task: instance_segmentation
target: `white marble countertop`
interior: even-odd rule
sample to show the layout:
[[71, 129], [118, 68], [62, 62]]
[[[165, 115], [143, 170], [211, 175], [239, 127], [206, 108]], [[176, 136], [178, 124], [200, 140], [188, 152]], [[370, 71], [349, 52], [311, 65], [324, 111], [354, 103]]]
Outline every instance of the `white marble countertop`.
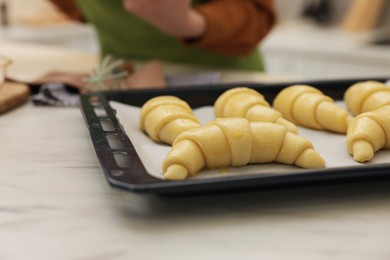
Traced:
[[390, 182], [284, 189], [237, 194], [170, 198], [137, 195], [111, 188], [106, 181], [97, 163], [81, 113], [77, 108], [36, 107], [29, 103], [0, 117], [0, 163], [1, 167], [0, 194], [0, 259], [157, 259], [281, 259], [390, 259]]
[[344, 29], [340, 26], [320, 27], [303, 20], [294, 20], [278, 24], [262, 43], [262, 48], [264, 52], [271, 51], [278, 51], [282, 50], [301, 54], [302, 55], [313, 55], [325, 57], [331, 56], [340, 59], [352, 59], [356, 61], [373, 62], [388, 66], [390, 63], [390, 54], [388, 46], [384, 45], [376, 45], [372, 44], [373, 37], [374, 33], [366, 32], [350, 32]]
[[35, 106], [29, 103], [0, 116], [0, 259], [24, 260], [59, 259], [91, 260], [100, 259], [224, 259], [306, 259], [310, 260], [329, 259], [371, 259], [390, 260], [390, 182], [344, 184], [330, 186], [302, 187], [235, 194], [225, 194], [194, 197], [158, 197], [147, 195], [138, 195], [112, 188], [107, 183], [96, 159], [82, 115], [78, 108], [59, 108]]
[[[373, 44], [373, 39], [377, 38], [378, 31], [360, 32], [354, 32], [348, 31], [341, 26], [322, 27], [309, 22], [306, 20], [288, 20], [278, 24], [265, 39], [260, 46], [263, 54], [267, 70], [267, 73], [286, 75], [292, 75], [305, 79], [319, 79], [366, 78], [385, 77], [389, 76], [390, 54], [388, 45], [377, 45]], [[387, 34], [383, 33], [383, 37]]]

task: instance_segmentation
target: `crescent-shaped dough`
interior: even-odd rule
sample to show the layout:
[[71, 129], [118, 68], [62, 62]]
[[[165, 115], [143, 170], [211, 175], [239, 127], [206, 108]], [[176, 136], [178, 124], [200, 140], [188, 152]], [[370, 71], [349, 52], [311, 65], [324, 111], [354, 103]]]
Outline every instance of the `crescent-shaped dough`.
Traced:
[[139, 128], [146, 133], [152, 140], [169, 144], [172, 144], [176, 137], [182, 132], [200, 125], [199, 120], [194, 115], [190, 106], [184, 101], [174, 96], [159, 96], [149, 100], [142, 106], [140, 114]]
[[355, 117], [351, 122], [348, 128], [347, 135], [347, 147], [350, 154], [353, 155], [353, 159], [358, 162], [365, 162], [371, 160], [374, 156], [375, 152], [381, 149], [390, 149], [390, 105], [388, 105], [372, 111], [363, 113]]
[[362, 81], [364, 82], [359, 82], [352, 85], [347, 89], [344, 95], [344, 100], [349, 110], [355, 115], [362, 113], [371, 111], [379, 108], [386, 105], [390, 105], [390, 87], [381, 82], [375, 81]]
[[287, 127], [289, 131], [296, 133], [298, 132], [297, 128], [294, 124], [283, 118], [281, 113], [270, 107], [270, 104], [265, 99], [263, 95], [253, 89], [245, 87], [236, 87], [226, 91], [219, 96], [214, 105], [214, 110], [216, 118], [233, 117], [243, 117], [252, 122], [260, 121], [261, 122], [271, 122], [281, 124]]
[[346, 130], [351, 118], [348, 111], [338, 106], [330, 97], [325, 95], [319, 90], [311, 86], [305, 85], [294, 85], [286, 88], [279, 92], [273, 103], [274, 108], [280, 112], [288, 120], [298, 125], [313, 129], [322, 130], [326, 130], [338, 133], [346, 133]]
[[220, 118], [207, 124], [184, 132], [177, 137], [169, 153], [164, 159], [162, 168], [164, 173], [164, 177], [168, 180], [181, 180], [196, 174], [203, 168], [220, 168], [228, 166], [240, 166], [257, 163], [277, 162], [285, 164], [294, 164], [303, 168], [320, 168], [326, 166], [323, 158], [315, 151], [311, 142], [304, 138], [288, 131], [285, 126], [278, 124], [266, 122], [249, 122], [246, 118]]

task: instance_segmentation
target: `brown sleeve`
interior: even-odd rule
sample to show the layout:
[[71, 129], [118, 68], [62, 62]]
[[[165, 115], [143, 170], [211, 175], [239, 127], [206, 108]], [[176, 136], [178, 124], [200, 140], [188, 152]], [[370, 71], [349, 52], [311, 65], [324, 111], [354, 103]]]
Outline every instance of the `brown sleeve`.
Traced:
[[79, 11], [75, 0], [48, 0], [52, 3], [58, 8], [58, 10], [65, 14], [70, 18], [74, 20], [81, 21], [85, 21], [80, 11]]
[[248, 54], [257, 47], [259, 43], [268, 33], [276, 21], [275, 9], [272, 0], [215, 0], [202, 5], [196, 6], [197, 10], [205, 16], [207, 23], [207, 28], [205, 33], [201, 38], [194, 40], [182, 40], [186, 45], [200, 47], [215, 52], [231, 56], [243, 56]]

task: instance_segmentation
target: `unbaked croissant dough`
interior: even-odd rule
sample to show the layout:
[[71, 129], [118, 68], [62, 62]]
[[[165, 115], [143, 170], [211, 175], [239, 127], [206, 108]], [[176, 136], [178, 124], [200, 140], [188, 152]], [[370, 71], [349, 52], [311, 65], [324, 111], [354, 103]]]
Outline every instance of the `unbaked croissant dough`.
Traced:
[[258, 121], [278, 123], [286, 126], [290, 132], [296, 133], [298, 132], [297, 128], [294, 124], [283, 118], [282, 114], [270, 107], [270, 105], [260, 93], [253, 89], [245, 87], [237, 87], [226, 91], [219, 96], [214, 105], [214, 110], [216, 118], [233, 117], [243, 117], [252, 122]]
[[151, 139], [157, 142], [161, 142], [169, 144], [172, 144], [178, 134], [186, 130], [199, 126], [200, 124], [199, 120], [194, 115], [190, 106], [185, 101], [173, 96], [158, 96], [147, 101], [141, 108], [139, 126], [142, 131], [146, 132]]
[[202, 168], [206, 167], [211, 169], [225, 167], [230, 165], [235, 166], [243, 166], [249, 164], [275, 162], [286, 164], [294, 164], [303, 168], [319, 168], [324, 167], [325, 163], [321, 156], [315, 151], [311, 142], [304, 138], [288, 131], [285, 126], [278, 124], [266, 122], [249, 122], [246, 118], [219, 118], [207, 124], [184, 132], [177, 137], [170, 151], [163, 161], [162, 169], [167, 180], [181, 180], [197, 174]]
[[363, 113], [352, 119], [347, 131], [347, 147], [350, 154], [353, 155], [353, 159], [358, 162], [365, 162], [371, 160], [374, 156], [375, 152], [381, 149], [390, 149], [390, 104], [373, 111]]
[[385, 85], [386, 84], [376, 81], [362, 81], [364, 82], [359, 82], [352, 85], [348, 88], [344, 95], [344, 100], [349, 110], [355, 115], [377, 109], [385, 105], [390, 105], [390, 87]]
[[313, 129], [322, 130], [324, 129], [330, 131], [338, 133], [345, 133], [349, 122], [351, 118], [348, 111], [336, 105], [330, 97], [325, 95], [319, 90], [313, 87], [306, 85], [292, 85], [279, 92], [273, 103], [274, 108], [280, 112], [288, 120], [298, 125]]

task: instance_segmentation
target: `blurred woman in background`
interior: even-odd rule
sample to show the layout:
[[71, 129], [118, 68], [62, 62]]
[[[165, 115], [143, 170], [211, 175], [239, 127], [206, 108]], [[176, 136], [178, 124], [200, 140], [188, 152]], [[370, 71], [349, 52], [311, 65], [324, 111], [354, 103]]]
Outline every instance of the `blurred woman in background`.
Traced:
[[181, 62], [214, 67], [263, 71], [263, 63], [258, 49], [258, 45], [271, 29], [275, 22], [275, 13], [272, 0], [132, 0], [50, 0], [62, 11], [73, 19], [90, 23], [95, 26], [103, 55], [109, 54], [116, 57], [134, 59], [157, 59], [176, 62]]

